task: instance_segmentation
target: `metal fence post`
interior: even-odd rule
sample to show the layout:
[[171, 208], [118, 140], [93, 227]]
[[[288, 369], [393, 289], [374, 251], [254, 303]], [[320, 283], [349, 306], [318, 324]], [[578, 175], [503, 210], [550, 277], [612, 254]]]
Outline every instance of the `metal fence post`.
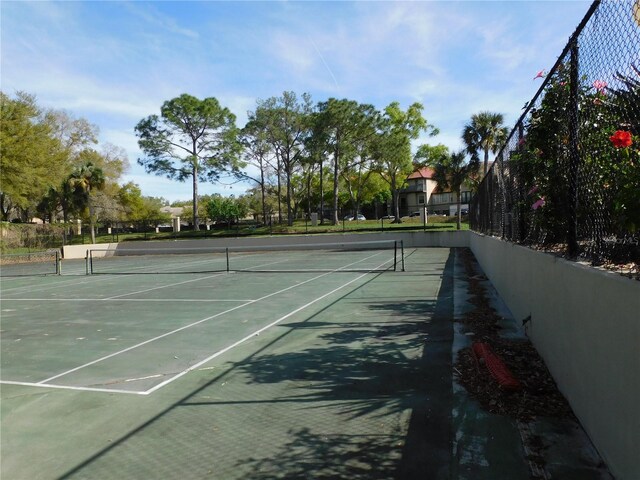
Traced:
[[580, 160], [579, 145], [579, 123], [578, 119], [579, 113], [579, 52], [577, 39], [574, 39], [570, 51], [570, 89], [569, 114], [569, 169], [568, 210], [567, 241], [568, 247], [568, 255], [573, 258], [577, 256], [578, 252], [577, 231], [577, 208], [578, 198], [577, 191], [578, 173]]
[[[523, 242], [526, 237], [527, 227], [526, 225], [525, 188], [522, 182], [518, 182], [518, 206], [517, 210], [518, 216], [518, 231], [517, 240]], [[521, 121], [517, 124], [518, 134], [518, 151], [519, 153], [523, 151], [524, 134], [524, 126]], [[523, 161], [521, 158], [517, 165], [516, 174], [519, 179], [523, 177], [522, 166]], [[515, 238], [511, 240], [516, 240]]]
[[393, 261], [394, 267], [394, 271], [398, 270], [397, 269], [397, 241], [394, 241], [394, 263]]

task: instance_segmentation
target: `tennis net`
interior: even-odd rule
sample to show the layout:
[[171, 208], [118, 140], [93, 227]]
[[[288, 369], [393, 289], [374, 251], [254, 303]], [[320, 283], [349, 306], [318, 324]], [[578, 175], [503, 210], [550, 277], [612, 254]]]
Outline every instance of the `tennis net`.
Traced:
[[308, 244], [279, 245], [275, 246], [237, 246], [202, 248], [187, 248], [175, 247], [91, 249], [87, 251], [87, 274], [138, 274], [236, 272], [368, 272], [404, 270], [404, 251], [402, 241], [398, 240]]
[[61, 269], [60, 254], [59, 250], [46, 250], [48, 251], [8, 254], [4, 254], [0, 255], [0, 276], [4, 277], [17, 276], [42, 275], [61, 274]]

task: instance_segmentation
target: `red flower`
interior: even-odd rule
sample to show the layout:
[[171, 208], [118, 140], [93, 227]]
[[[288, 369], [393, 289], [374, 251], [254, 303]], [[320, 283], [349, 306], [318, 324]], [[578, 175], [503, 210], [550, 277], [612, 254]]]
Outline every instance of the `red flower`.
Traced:
[[632, 137], [630, 132], [622, 130], [617, 130], [609, 139], [613, 144], [615, 148], [624, 148], [628, 147], [632, 145]]

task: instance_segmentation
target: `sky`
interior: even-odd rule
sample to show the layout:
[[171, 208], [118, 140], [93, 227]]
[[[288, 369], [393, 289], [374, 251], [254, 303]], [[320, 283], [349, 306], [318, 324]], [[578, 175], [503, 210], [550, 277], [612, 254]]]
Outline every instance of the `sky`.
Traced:
[[[232, 2], [210, 1], [91, 1], [41, 2], [1, 0], [0, 5], [0, 89], [10, 97], [20, 90], [35, 95], [41, 107], [67, 111], [98, 126], [100, 143], [110, 143], [125, 149], [131, 165], [122, 182], [137, 182], [143, 194], [173, 201], [191, 199], [191, 185], [146, 173], [136, 160], [142, 157], [133, 128], [140, 120], [158, 112], [163, 102], [185, 93], [201, 98], [214, 97], [236, 115], [239, 128], [245, 125], [248, 111], [254, 111], [257, 102], [285, 92], [310, 93], [315, 103], [332, 97], [372, 104], [380, 110], [395, 100], [404, 108], [415, 102], [423, 103], [426, 120], [441, 131], [437, 137], [422, 137], [413, 145], [442, 143], [454, 151], [461, 148], [460, 132], [473, 113], [488, 111], [503, 113], [510, 129], [542, 82], [535, 74], [552, 67], [569, 38], [589, 8], [591, 1], [416, 1], [410, 2], [364, 1], [298, 2], [294, 1]], [[200, 194], [241, 195], [250, 184], [200, 184]]]

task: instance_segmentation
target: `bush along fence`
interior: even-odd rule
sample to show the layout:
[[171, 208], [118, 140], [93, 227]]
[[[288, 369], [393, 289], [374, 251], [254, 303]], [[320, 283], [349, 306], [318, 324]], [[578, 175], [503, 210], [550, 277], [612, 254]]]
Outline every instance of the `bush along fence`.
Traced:
[[11, 251], [17, 249], [21, 249], [32, 252], [47, 250], [60, 248], [64, 243], [64, 227], [60, 225], [11, 224], [13, 223], [3, 222], [0, 226], [0, 252]]
[[543, 79], [542, 84], [511, 132], [470, 205], [470, 225], [473, 230], [515, 242], [561, 253], [567, 257], [588, 259], [595, 265], [625, 265], [627, 270], [639, 277], [640, 253], [640, 2], [636, 0], [605, 0], [594, 2], [555, 64]]

